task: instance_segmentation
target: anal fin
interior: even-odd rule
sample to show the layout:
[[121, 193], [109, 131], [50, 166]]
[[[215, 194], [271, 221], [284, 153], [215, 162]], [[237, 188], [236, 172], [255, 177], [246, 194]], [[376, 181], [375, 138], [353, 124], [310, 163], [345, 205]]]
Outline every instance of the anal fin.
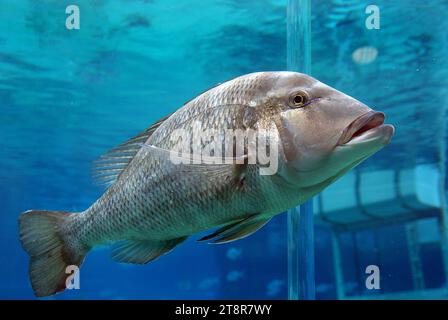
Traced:
[[145, 264], [172, 250], [177, 245], [186, 240], [187, 237], [181, 237], [179, 238], [164, 241], [146, 240], [123, 240], [114, 244], [112, 251], [112, 260], [123, 263], [140, 264]]

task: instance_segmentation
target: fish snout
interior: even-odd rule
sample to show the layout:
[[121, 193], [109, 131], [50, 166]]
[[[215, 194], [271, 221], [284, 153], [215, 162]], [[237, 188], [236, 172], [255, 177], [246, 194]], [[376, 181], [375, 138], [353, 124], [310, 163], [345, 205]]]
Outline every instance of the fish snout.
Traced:
[[356, 139], [369, 135], [375, 131], [376, 132], [383, 133], [387, 138], [387, 143], [389, 142], [394, 130], [393, 126], [384, 124], [385, 116], [384, 112], [379, 112], [372, 110], [365, 113], [358, 117], [349, 124], [343, 131], [338, 141], [338, 145], [345, 145]]

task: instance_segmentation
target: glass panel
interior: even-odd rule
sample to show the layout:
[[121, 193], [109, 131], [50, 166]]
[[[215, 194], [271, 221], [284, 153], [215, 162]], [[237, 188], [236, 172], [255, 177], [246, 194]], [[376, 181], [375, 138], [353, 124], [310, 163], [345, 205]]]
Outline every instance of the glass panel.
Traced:
[[[317, 298], [339, 297], [398, 298], [446, 297], [445, 285], [447, 265], [446, 242], [447, 231], [445, 205], [446, 127], [448, 55], [446, 32], [448, 26], [447, 1], [433, 1], [430, 5], [420, 1], [408, 0], [396, 2], [386, 1], [334, 1], [312, 1], [312, 72], [316, 78], [360, 100], [375, 109], [387, 113], [386, 121], [395, 125], [396, 131], [391, 144], [373, 156], [320, 194], [315, 200], [317, 230], [316, 243], [325, 242], [316, 246]], [[366, 288], [366, 268], [370, 265], [378, 266], [381, 276], [381, 289]], [[318, 275], [329, 270], [321, 262], [333, 261], [335, 282]], [[427, 217], [432, 217], [430, 226], [419, 226]], [[326, 233], [333, 234], [332, 238], [327, 238]], [[339, 286], [332, 285], [339, 279]]]
[[[17, 219], [22, 211], [33, 209], [83, 211], [105, 191], [91, 183], [91, 163], [106, 151], [138, 133], [215, 84], [249, 72], [293, 69], [312, 73], [313, 77], [385, 113], [396, 129], [392, 143], [313, 198], [315, 228], [299, 224], [298, 215], [290, 215], [289, 257], [287, 247], [287, 215], [279, 215], [254, 235], [237, 242], [215, 246], [195, 242], [206, 233], [194, 236], [168, 255], [146, 266], [118, 264], [110, 260], [110, 249], [102, 248], [90, 253], [81, 270], [81, 290], [61, 293], [49, 299], [281, 299], [299, 297], [314, 272], [316, 299], [353, 298], [446, 298], [448, 274], [448, 218], [446, 214], [446, 128], [448, 100], [448, 3], [444, 0], [434, 0], [429, 4], [419, 0], [386, 1], [342, 0], [311, 0], [311, 34], [302, 29], [293, 30], [287, 15], [288, 0], [213, 1], [193, 0], [180, 1], [80, 0], [4, 0], [0, 16], [0, 119], [2, 134], [0, 144], [0, 201], [2, 205], [0, 220], [0, 249], [4, 258], [0, 266], [0, 299], [34, 299], [28, 276], [28, 257], [19, 244]], [[66, 7], [73, 4], [80, 8], [80, 29], [68, 29]], [[315, 247], [315, 267], [305, 258], [311, 249], [299, 250], [301, 239], [311, 239], [314, 231], [314, 242], [301, 242]], [[365, 286], [373, 266], [380, 272], [380, 289]], [[309, 55], [301, 56], [302, 50], [287, 48], [287, 41], [296, 40], [296, 45], [308, 43]], [[286, 61], [294, 55], [296, 64], [311, 59], [312, 71]], [[310, 233], [298, 232], [302, 227]]]
[[[30, 209], [81, 211], [91, 205], [104, 191], [91, 182], [91, 163], [109, 149], [142, 131], [155, 121], [179, 108], [185, 102], [214, 85], [243, 74], [263, 70], [284, 70], [286, 66], [286, 1], [263, 0], [249, 1], [169, 1], [89, 0], [63, 1], [5, 0], [0, 13], [0, 125], [2, 129], [0, 179], [0, 197], [2, 205], [0, 247], [5, 260], [0, 266], [0, 298], [34, 298], [28, 278], [28, 258], [18, 242], [17, 219], [20, 212]], [[195, 242], [201, 235], [194, 236], [171, 253], [145, 266], [118, 264], [111, 260], [109, 248], [95, 250], [89, 254], [81, 270], [81, 290], [57, 294], [54, 299], [173, 299], [220, 298], [287, 299], [286, 215], [281, 215], [252, 236], [237, 242], [217, 246]], [[74, 3], [80, 8], [80, 30], [68, 30], [65, 25], [66, 7]]]

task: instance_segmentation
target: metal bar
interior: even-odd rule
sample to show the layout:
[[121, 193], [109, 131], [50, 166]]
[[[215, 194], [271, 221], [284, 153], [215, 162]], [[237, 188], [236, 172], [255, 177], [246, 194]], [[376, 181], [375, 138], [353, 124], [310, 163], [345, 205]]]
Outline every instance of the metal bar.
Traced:
[[[439, 167], [440, 173], [439, 184], [439, 188], [441, 204], [441, 209], [440, 216], [438, 220], [441, 239], [440, 243], [441, 247], [443, 262], [445, 281], [448, 285], [448, 214], [446, 194], [447, 180], [448, 179], [446, 170], [447, 166], [447, 130], [447, 107], [448, 103], [445, 103], [440, 115], [439, 119], [441, 119], [441, 127], [438, 138], [439, 144]], [[448, 102], [448, 98], [445, 97], [446, 102]]]
[[[312, 199], [310, 199], [298, 208], [293, 208], [288, 211], [288, 298], [294, 300], [301, 299], [308, 300], [315, 299], [314, 253], [314, 229]], [[287, 69], [291, 71], [297, 71], [310, 74], [311, 68], [311, 0], [288, 0], [287, 11]]]
[[331, 233], [332, 235], [332, 240], [333, 262], [333, 267], [335, 271], [335, 277], [336, 289], [337, 299], [341, 300], [346, 298], [345, 293], [344, 279], [343, 268], [343, 263], [341, 254], [340, 234], [333, 229]]
[[313, 205], [312, 200], [309, 200], [300, 206], [299, 217], [299, 238], [298, 236], [299, 243], [299, 266], [298, 270], [299, 276], [299, 299], [304, 300], [315, 300], [315, 278], [314, 236]]
[[405, 225], [408, 250], [409, 251], [410, 263], [412, 274], [413, 286], [414, 290], [422, 290], [425, 288], [424, 279], [421, 261], [420, 256], [420, 248], [417, 229], [416, 222], [410, 222]]
[[356, 276], [357, 290], [358, 295], [362, 295], [362, 287], [363, 283], [361, 279], [361, 268], [359, 256], [358, 244], [357, 235], [356, 231], [355, 231], [351, 233], [351, 237], [353, 246], [353, 254], [355, 269]]

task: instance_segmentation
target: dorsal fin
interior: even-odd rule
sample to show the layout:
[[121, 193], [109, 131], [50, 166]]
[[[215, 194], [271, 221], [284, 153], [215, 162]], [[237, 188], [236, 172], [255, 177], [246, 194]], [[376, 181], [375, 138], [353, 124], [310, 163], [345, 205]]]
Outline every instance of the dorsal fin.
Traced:
[[98, 159], [94, 162], [93, 175], [94, 179], [98, 184], [108, 186], [113, 184], [135, 156], [145, 142], [162, 123], [171, 116], [171, 114], [159, 120], [153, 124], [148, 128], [139, 134], [112, 149]]

